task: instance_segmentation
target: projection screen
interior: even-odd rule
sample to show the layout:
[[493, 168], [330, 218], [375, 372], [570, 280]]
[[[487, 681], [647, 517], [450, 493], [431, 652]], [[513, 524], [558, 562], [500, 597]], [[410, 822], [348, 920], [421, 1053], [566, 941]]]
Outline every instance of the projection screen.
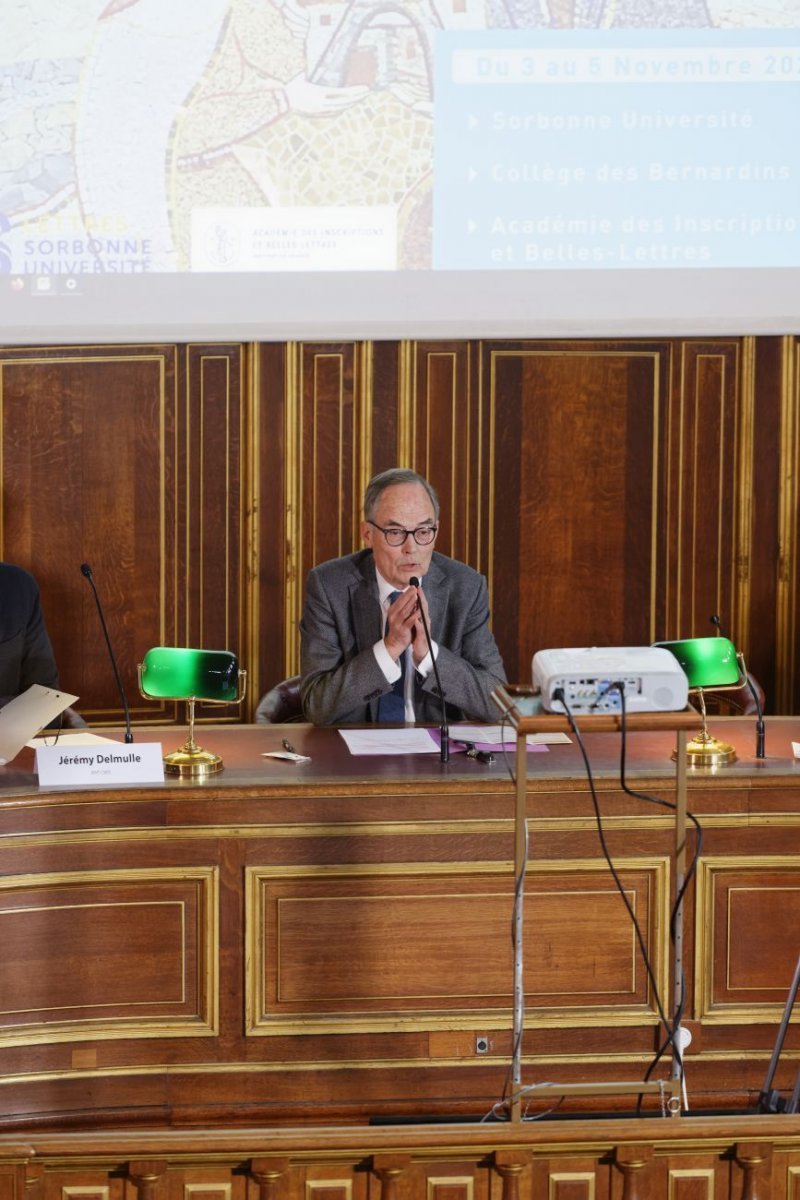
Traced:
[[0, 336], [3, 344], [151, 340], [403, 338], [797, 333], [800, 327], [800, 0], [181, 0], [6, 0], [0, 54]]

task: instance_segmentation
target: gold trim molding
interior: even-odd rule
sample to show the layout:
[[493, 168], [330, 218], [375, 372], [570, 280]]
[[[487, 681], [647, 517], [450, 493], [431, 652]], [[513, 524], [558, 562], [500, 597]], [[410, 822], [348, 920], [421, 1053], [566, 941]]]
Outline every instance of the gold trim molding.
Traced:
[[[245, 872], [245, 939], [246, 955], [245, 1008], [246, 1036], [300, 1035], [315, 1033], [352, 1033], [482, 1029], [508, 1028], [508, 1011], [498, 1007], [440, 1011], [433, 1002], [428, 1009], [377, 1011], [350, 1011], [321, 1016], [303, 1013], [276, 1017], [265, 1016], [266, 1006], [265, 914], [263, 906], [263, 887], [270, 879], [359, 878], [386, 880], [395, 877], [443, 878], [468, 873], [469, 877], [511, 875], [511, 864], [487, 862], [453, 863], [414, 863], [403, 864], [289, 867], [249, 866]], [[578, 1004], [565, 1011], [552, 1011], [528, 1004], [526, 1024], [528, 1028], [622, 1027], [659, 1023], [656, 1004], [649, 985], [647, 1007], [640, 1002], [615, 1005]], [[651, 877], [652, 968], [660, 996], [665, 998], [669, 969], [669, 857], [639, 857], [627, 859], [617, 867], [623, 871], [646, 871]], [[577, 873], [607, 877], [607, 864], [602, 860], [574, 860], [535, 861], [530, 868], [530, 876]], [[509, 917], [513, 899], [509, 890]], [[511, 1002], [511, 982], [509, 978], [509, 1009]]]
[[[136, 888], [141, 903], [148, 903], [142, 889], [145, 884], [194, 883], [199, 889], [197, 941], [198, 971], [196, 981], [202, 1011], [183, 1016], [97, 1017], [40, 1021], [27, 1020], [16, 1025], [0, 1027], [0, 1048], [62, 1042], [217, 1036], [219, 1028], [219, 874], [217, 867], [165, 868], [56, 872], [0, 877], [0, 907], [6, 892], [35, 892], [56, 888], [66, 891], [78, 888], [117, 887], [131, 885]], [[1, 910], [12, 914], [23, 914], [28, 910], [23, 907]], [[58, 955], [53, 953], [53, 970], [58, 968]], [[109, 903], [98, 898], [98, 908]], [[155, 904], [171, 901], [153, 899]], [[184, 983], [186, 964], [182, 967]], [[114, 901], [118, 906], [126, 901]]]

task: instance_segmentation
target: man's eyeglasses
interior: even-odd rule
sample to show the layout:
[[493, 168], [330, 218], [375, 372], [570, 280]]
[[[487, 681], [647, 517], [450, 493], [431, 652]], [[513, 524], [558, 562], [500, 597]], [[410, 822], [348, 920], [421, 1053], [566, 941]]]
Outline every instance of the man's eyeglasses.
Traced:
[[422, 525], [412, 530], [402, 528], [397, 526], [381, 527], [368, 518], [367, 523], [382, 532], [388, 545], [396, 548], [403, 546], [408, 536], [413, 536], [416, 543], [423, 546], [431, 544], [434, 540], [438, 531], [438, 525]]

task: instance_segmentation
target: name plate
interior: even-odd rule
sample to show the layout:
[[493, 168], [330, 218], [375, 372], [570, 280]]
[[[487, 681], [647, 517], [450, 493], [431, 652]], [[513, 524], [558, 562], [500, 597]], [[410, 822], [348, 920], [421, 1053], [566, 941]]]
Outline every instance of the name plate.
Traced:
[[134, 743], [128, 744], [108, 743], [103, 745], [41, 746], [36, 748], [36, 766], [40, 786], [67, 786], [108, 785], [163, 782], [165, 778], [161, 743]]

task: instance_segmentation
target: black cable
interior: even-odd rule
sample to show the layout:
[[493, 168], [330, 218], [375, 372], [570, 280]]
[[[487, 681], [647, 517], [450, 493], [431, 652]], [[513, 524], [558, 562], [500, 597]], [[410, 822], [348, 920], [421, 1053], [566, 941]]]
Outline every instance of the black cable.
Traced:
[[[623, 792], [633, 798], [675, 811], [677, 807], [674, 802], [637, 791], [628, 787], [625, 776], [626, 762], [626, 732], [624, 686], [619, 683], [613, 683], [608, 690], [620, 690], [623, 716], [621, 724], [620, 782]], [[688, 866], [684, 880], [673, 904], [670, 919], [670, 929], [673, 936], [676, 916], [691, 881], [695, 875], [698, 861], [702, 851], [703, 831], [701, 824], [694, 814], [687, 811], [687, 817], [695, 827], [696, 833], [695, 851]]]
[[[498, 1120], [500, 1107], [507, 1108], [513, 1098], [508, 1094], [514, 1064], [520, 1051], [524, 1026], [524, 989], [521, 1001], [523, 1007], [518, 1031], [512, 1047], [510, 1060], [505, 1075], [500, 1100], [495, 1103], [490, 1111]], [[515, 879], [514, 896], [511, 921], [511, 934], [512, 954], [516, 947], [516, 925], [519, 907], [524, 901], [524, 885], [528, 861], [528, 828], [526, 815], [525, 820], [525, 847], [521, 867]], [[511, 764], [505, 742], [505, 726], [509, 717], [504, 712], [500, 718], [501, 744], [505, 762], [512, 783], [516, 788], [516, 773]], [[516, 996], [512, 996], [515, 1014], [516, 1012]]]
[[[592, 771], [587, 752], [574, 716], [567, 703], [563, 690], [559, 688], [553, 692], [553, 699], [560, 699], [582, 755], [591, 794], [600, 845], [614, 882], [630, 917], [645, 969], [651, 988], [659, 1018], [666, 1035], [666, 1045], [672, 1045], [682, 1072], [682, 1059], [674, 1041], [674, 1031], [665, 1012], [640, 925], [609, 852]], [[625, 731], [624, 683], [616, 682], [611, 684], [604, 694], [618, 689], [622, 697], [622, 730]], [[649, 1068], [645, 1077], [646, 1081], [654, 1065], [665, 1051], [661, 1050]], [[674, 933], [674, 914], [671, 923], [671, 932]], [[623, 790], [631, 794], [623, 781]]]
[[[560, 700], [582, 755], [590, 790], [601, 849], [615, 884], [630, 917], [665, 1037], [645, 1073], [645, 1083], [670, 1045], [682, 1080], [684, 1072], [682, 1053], [675, 1040], [675, 1031], [681, 1022], [686, 996], [685, 975], [680, 979], [681, 997], [673, 1022], [667, 1017], [661, 998], [641, 928], [610, 854], [605, 835], [593, 774], [585, 746], [574, 716], [567, 704], [563, 689], [557, 688], [552, 698]], [[626, 780], [627, 727], [624, 683], [616, 681], [605, 690], [604, 695], [615, 690], [619, 692], [622, 712], [621, 732], [620, 782], [623, 792], [633, 798], [674, 810], [678, 807], [673, 802], [631, 789]], [[671, 910], [669, 926], [671, 943], [675, 941], [677, 915], [690, 882], [694, 876], [702, 847], [702, 827], [694, 814], [686, 813], [697, 830], [695, 851]], [[511, 1072], [523, 1037], [524, 1013], [504, 1080], [500, 1100], [493, 1105], [488, 1115], [500, 1120], [499, 1112], [509, 1104], [508, 1090]], [[516, 879], [511, 931], [513, 945], [518, 907], [523, 901], [524, 883], [528, 860], [528, 830], [526, 817], [525, 826], [525, 850], [522, 866]], [[506, 767], [512, 782], [516, 786], [516, 775], [505, 747], [503, 731], [507, 718], [505, 713], [501, 720], [501, 739]], [[639, 1095], [637, 1109], [641, 1108], [643, 1096]], [[555, 1108], [564, 1101], [562, 1096]], [[525, 1116], [526, 1120], [539, 1119]]]
[[[623, 792], [633, 798], [675, 811], [677, 807], [674, 802], [637, 791], [629, 787], [626, 781], [627, 730], [624, 685], [618, 681], [609, 686], [608, 691], [617, 690], [620, 695], [622, 711], [620, 765], [620, 781]], [[686, 996], [686, 980], [682, 971], [680, 982], [681, 995], [671, 1025], [666, 1027], [667, 1035], [659, 1047], [645, 1074], [644, 1081], [648, 1081], [659, 1061], [670, 1045], [678, 1066], [682, 1083], [684, 1072], [682, 1051], [675, 1041], [675, 1032], [681, 1026]], [[703, 836], [702, 826], [693, 813], [687, 811], [687, 816], [694, 826], [696, 832], [695, 849], [672, 907], [669, 920], [670, 942], [675, 946], [677, 916], [689, 886], [696, 873], [697, 865], [702, 852]]]

